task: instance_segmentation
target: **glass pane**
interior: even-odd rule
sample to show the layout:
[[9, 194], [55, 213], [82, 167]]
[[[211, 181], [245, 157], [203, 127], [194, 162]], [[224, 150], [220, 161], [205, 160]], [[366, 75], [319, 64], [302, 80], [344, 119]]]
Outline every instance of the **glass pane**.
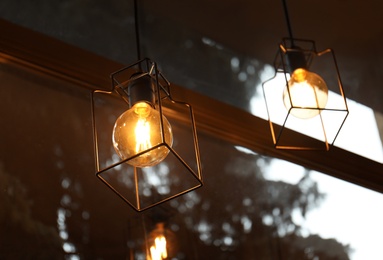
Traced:
[[297, 165], [284, 161], [276, 159], [272, 159], [265, 175], [266, 179], [272, 181], [280, 181], [296, 185], [305, 190], [311, 185], [321, 194], [317, 204], [311, 204], [310, 208], [304, 217], [296, 212], [292, 213], [293, 222], [300, 226], [300, 231], [303, 237], [308, 237], [317, 235], [325, 239], [334, 239], [341, 243], [349, 248], [349, 254], [350, 259], [372, 259], [382, 257], [382, 253], [377, 248], [383, 232], [383, 225], [377, 224], [383, 216], [383, 211], [381, 207], [372, 206], [383, 200], [382, 194], [354, 185], [318, 172], [309, 170]]
[[168, 252], [176, 259], [352, 259], [379, 259], [383, 257], [379, 244], [383, 231], [382, 195], [278, 159], [266, 157], [204, 133], [199, 133], [204, 177], [204, 187], [140, 214], [134, 211], [95, 177], [90, 108], [90, 91], [61, 80], [3, 61], [0, 66], [0, 73], [2, 80], [0, 112], [2, 144], [0, 152], [1, 228], [0, 258], [9, 259], [35, 258], [41, 259], [144, 259], [151, 246], [151, 237], [163, 227], [171, 248]]
[[133, 4], [129, 1], [111, 0], [106, 2], [104, 1], [85, 1], [77, 0], [63, 1], [55, 0], [49, 1], [39, 0], [31, 2], [29, 1], [6, 1], [0, 2], [0, 17], [6, 20], [42, 33], [108, 58], [118, 61], [124, 62], [132, 62], [136, 57], [134, 52], [134, 57], [128, 57], [136, 47], [134, 29]]

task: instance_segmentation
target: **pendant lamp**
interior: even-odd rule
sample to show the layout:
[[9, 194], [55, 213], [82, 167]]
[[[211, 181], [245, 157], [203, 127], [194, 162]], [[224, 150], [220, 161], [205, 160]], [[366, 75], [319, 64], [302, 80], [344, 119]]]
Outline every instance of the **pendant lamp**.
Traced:
[[164, 222], [157, 222], [153, 228], [147, 236], [147, 242], [146, 240], [148, 250], [147, 255], [147, 259], [156, 260], [173, 259], [175, 252], [176, 245], [177, 240], [174, 234], [170, 229], [165, 226], [167, 224]]
[[349, 113], [346, 99], [343, 88], [335, 55], [333, 49], [327, 49], [323, 51], [317, 51], [315, 42], [311, 40], [299, 39], [293, 37], [287, 9], [286, 1], [282, 0], [286, 20], [289, 33], [289, 37], [282, 39], [274, 63], [275, 73], [273, 77], [262, 84], [272, 138], [275, 148], [280, 149], [303, 150], [329, 150], [334, 143]]
[[184, 259], [185, 255], [197, 257], [198, 254], [195, 251], [194, 239], [190, 231], [186, 226], [183, 219], [178, 217], [174, 208], [165, 207], [159, 206], [131, 217], [127, 223], [126, 233], [126, 243], [129, 256], [127, 259], [136, 259], [157, 260]]
[[170, 90], [170, 83], [158, 69], [157, 63], [147, 58], [140, 59], [137, 13], [137, 0], [134, 1], [138, 61], [111, 74], [112, 85], [111, 90], [93, 90], [92, 95], [92, 114], [96, 176], [124, 201], [137, 211], [142, 211], [198, 188], [202, 186], [201, 164], [193, 110], [189, 103], [173, 100]]

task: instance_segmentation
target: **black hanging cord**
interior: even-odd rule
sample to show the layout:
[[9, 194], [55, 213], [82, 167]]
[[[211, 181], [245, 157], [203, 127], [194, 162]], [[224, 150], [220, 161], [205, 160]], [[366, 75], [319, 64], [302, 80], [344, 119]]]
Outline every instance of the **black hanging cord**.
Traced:
[[284, 12], [285, 17], [288, 31], [289, 37], [291, 40], [292, 47], [295, 47], [294, 42], [294, 41], [291, 25], [289, 16], [288, 11], [286, 0], [282, 0]]
[[140, 44], [139, 31], [138, 13], [138, 7], [137, 0], [134, 0], [134, 9], [135, 27], [135, 34], [136, 42], [137, 56], [137, 60], [140, 60], [141, 58]]

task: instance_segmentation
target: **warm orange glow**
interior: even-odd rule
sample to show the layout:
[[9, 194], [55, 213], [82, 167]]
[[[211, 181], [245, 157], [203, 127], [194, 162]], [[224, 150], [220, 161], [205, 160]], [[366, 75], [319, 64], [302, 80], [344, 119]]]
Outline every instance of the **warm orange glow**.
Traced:
[[155, 245], [151, 246], [150, 249], [151, 256], [151, 260], [162, 260], [167, 258], [168, 256], [166, 246], [166, 239], [163, 235], [156, 237], [154, 241]]
[[324, 80], [318, 75], [307, 70], [303, 69], [296, 69], [292, 74], [290, 79], [288, 83], [288, 87], [284, 90], [283, 99], [286, 109], [290, 109], [292, 106], [291, 114], [298, 118], [305, 119], [311, 118], [319, 114], [322, 111], [319, 109], [324, 109], [326, 107], [328, 96], [328, 89], [326, 84]]
[[[113, 132], [113, 144], [116, 151], [121, 159], [125, 159], [147, 150], [163, 142], [162, 137], [160, 123], [160, 114], [157, 110], [153, 109], [151, 105], [145, 102], [139, 102], [130, 109], [124, 112], [116, 121]], [[136, 167], [144, 167], [156, 165], [162, 161], [169, 154], [169, 149], [165, 146], [160, 146], [160, 147], [145, 153], [140, 156], [128, 161], [127, 163]], [[163, 115], [163, 125], [165, 140], [167, 144], [171, 146], [173, 141], [172, 129], [167, 119]]]
[[135, 129], [135, 144], [136, 142], [135, 152], [138, 153], [145, 150], [149, 149], [152, 145], [151, 146], [150, 133], [150, 123], [143, 119], [139, 119], [137, 122]]

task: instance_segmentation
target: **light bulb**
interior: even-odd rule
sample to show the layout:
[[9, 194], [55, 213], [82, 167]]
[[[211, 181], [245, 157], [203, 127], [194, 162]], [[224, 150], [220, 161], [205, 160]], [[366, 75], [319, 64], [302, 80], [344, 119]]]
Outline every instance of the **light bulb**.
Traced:
[[[318, 75], [305, 69], [297, 68], [291, 75], [288, 85], [285, 89], [283, 94], [283, 98], [284, 104], [288, 111], [291, 107], [307, 108], [309, 109], [292, 109], [291, 112], [292, 115], [298, 118], [304, 119], [308, 119], [313, 117], [317, 115], [322, 111], [316, 108], [324, 109], [326, 105], [328, 98], [328, 89], [326, 84], [324, 80]], [[290, 96], [289, 98], [288, 88], [290, 92]], [[289, 101], [291, 96], [291, 102]]]
[[168, 256], [166, 245], [166, 238], [162, 235], [155, 237], [154, 243], [155, 244], [150, 247], [151, 259], [154, 260], [159, 260], [166, 259]]
[[[116, 120], [113, 131], [113, 145], [117, 153], [123, 160], [162, 143], [162, 137], [160, 123], [160, 113], [149, 104], [145, 102], [138, 102], [133, 107], [126, 111]], [[144, 167], [153, 166], [161, 162], [169, 154], [169, 149], [165, 146], [161, 146], [126, 162], [129, 164], [136, 167]], [[165, 141], [169, 146], [172, 146], [173, 140], [173, 136], [171, 126], [165, 116], [162, 116]]]
[[157, 223], [155, 228], [149, 235], [149, 241], [150, 251], [150, 259], [153, 260], [160, 260], [167, 259], [169, 255], [168, 249], [167, 238], [168, 235], [172, 236], [171, 235], [167, 229], [165, 229], [164, 224], [163, 222], [158, 222], [160, 223]]

